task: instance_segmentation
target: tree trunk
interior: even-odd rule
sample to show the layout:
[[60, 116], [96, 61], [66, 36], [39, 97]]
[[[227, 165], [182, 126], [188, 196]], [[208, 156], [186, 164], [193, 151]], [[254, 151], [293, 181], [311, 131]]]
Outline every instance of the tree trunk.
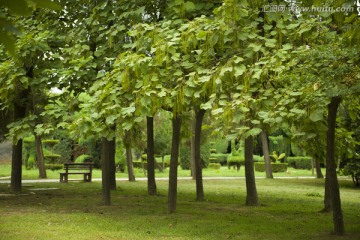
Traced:
[[[11, 180], [11, 190], [16, 193], [17, 193], [21, 192], [22, 170], [22, 147], [23, 143], [22, 139], [19, 139], [17, 143], [13, 144], [12, 155], [12, 159]], [[23, 90], [20, 95], [19, 99], [15, 100], [14, 105], [14, 121], [16, 121], [20, 120], [24, 118], [26, 114], [26, 106], [25, 101], [28, 95], [28, 90]]]
[[22, 192], [21, 191], [22, 169], [22, 150], [23, 140], [21, 139], [19, 140], [18, 140], [17, 144], [14, 144], [12, 150], [12, 162], [11, 181], [11, 190], [16, 193]]
[[322, 173], [320, 163], [318, 159], [314, 159], [315, 166], [316, 172], [316, 177], [320, 179], [320, 178], [324, 178], [323, 174]]
[[258, 197], [255, 179], [254, 167], [253, 158], [253, 138], [254, 137], [250, 136], [245, 139], [245, 168], [246, 188], [247, 192], [246, 201], [246, 205], [249, 206], [257, 206], [258, 204]]
[[265, 165], [266, 174], [266, 178], [273, 179], [273, 176], [271, 162], [269, 153], [269, 149], [268, 142], [267, 134], [263, 129], [261, 133], [262, 148], [264, 157]]
[[112, 190], [116, 190], [116, 166], [115, 162], [116, 148], [116, 141], [115, 137], [110, 141], [108, 141], [109, 147], [109, 167], [110, 167], [109, 171], [110, 175], [109, 174], [110, 180], [110, 189]]
[[338, 182], [337, 177], [335, 159], [335, 138], [336, 120], [337, 110], [339, 105], [341, 101], [341, 97], [332, 97], [330, 104], [328, 106], [328, 121], [327, 144], [327, 149], [326, 168], [327, 172], [326, 177], [329, 178], [330, 194], [333, 212], [334, 234], [339, 235], [344, 235], [345, 230], [344, 229], [343, 214], [342, 214], [340, 194]]
[[148, 188], [148, 194], [151, 195], [156, 195], [157, 191], [157, 188], [155, 178], [155, 167], [154, 146], [154, 130], [153, 128], [154, 124], [153, 117], [148, 116], [147, 119], [147, 168]]
[[38, 136], [35, 134], [36, 154], [37, 152], [37, 164], [39, 171], [39, 178], [47, 178], [47, 176], [45, 166], [43, 150], [42, 145], [42, 141], [40, 136]]
[[196, 174], [195, 157], [195, 135], [196, 123], [196, 119], [197, 118], [193, 117], [191, 127], [192, 127], [191, 131], [192, 131], [191, 139], [190, 150], [190, 162], [191, 176], [194, 181], [196, 178]]
[[171, 153], [170, 166], [169, 179], [168, 200], [168, 213], [173, 213], [176, 211], [177, 191], [177, 180], [178, 160], [179, 154], [180, 140], [180, 136], [181, 124], [182, 120], [181, 115], [177, 115], [173, 117], [172, 122], [172, 142]]
[[195, 126], [195, 144], [194, 142], [195, 151], [194, 149], [195, 155], [195, 167], [196, 187], [196, 196], [197, 201], [203, 201], [204, 199], [203, 181], [202, 176], [201, 155], [200, 146], [201, 148], [201, 131], [203, 119], [206, 112], [206, 110], [202, 109], [201, 109], [195, 112], [196, 123]]
[[320, 211], [323, 213], [330, 213], [332, 209], [332, 202], [330, 194], [330, 183], [328, 175], [328, 173], [326, 173], [325, 183], [325, 187], [324, 202], [324, 208]]
[[110, 143], [106, 138], [102, 138], [101, 158], [102, 164], [102, 194], [103, 204], [106, 205], [111, 205], [110, 195], [111, 179], [110, 174], [111, 174], [110, 170], [111, 144], [108, 143]]
[[131, 182], [135, 181], [135, 177], [134, 172], [132, 158], [131, 141], [131, 136], [129, 131], [126, 131], [125, 133], [124, 142], [126, 154], [126, 161], [127, 165], [128, 177], [129, 181]]

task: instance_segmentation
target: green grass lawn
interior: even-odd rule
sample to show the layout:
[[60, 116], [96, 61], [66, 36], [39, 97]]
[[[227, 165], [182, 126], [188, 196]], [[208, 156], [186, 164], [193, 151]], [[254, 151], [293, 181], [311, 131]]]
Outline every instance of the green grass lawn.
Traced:
[[[81, 182], [59, 183], [35, 183], [23, 187], [22, 195], [11, 195], [8, 185], [0, 183], [0, 239], [84, 239], [88, 240], [109, 239], [265, 239], [338, 239], [331, 234], [332, 227], [332, 215], [319, 213], [323, 205], [323, 191], [324, 179], [257, 179], [257, 186], [261, 207], [245, 207], [246, 190], [244, 178], [233, 180], [204, 180], [205, 202], [195, 202], [195, 182], [191, 180], [180, 180], [178, 186], [178, 206], [176, 214], [166, 214], [167, 204], [167, 181], [157, 181], [159, 196], [147, 196], [146, 181], [129, 182], [125, 181], [118, 182], [118, 189], [112, 192], [112, 206], [101, 206], [101, 182], [85, 183]], [[360, 239], [360, 189], [354, 188], [352, 182], [341, 178], [340, 183], [345, 225], [347, 235], [341, 239]], [[35, 188], [58, 188], [51, 190], [39, 190]]]
[[[245, 177], [244, 169], [243, 165], [239, 171], [232, 168], [222, 167], [218, 170], [212, 169], [203, 169], [203, 176], [206, 177], [219, 177], [217, 176], [226, 177]], [[288, 171], [283, 173], [274, 173], [274, 177], [298, 177], [305, 176], [309, 177], [313, 176], [311, 170], [304, 170], [298, 169], [288, 168]], [[36, 169], [27, 170], [23, 167], [23, 179], [38, 179], [38, 170]], [[11, 174], [11, 165], [5, 164], [0, 166], [0, 177], [9, 177]], [[63, 170], [55, 171], [47, 170], [48, 178], [53, 179], [59, 179], [59, 173], [64, 171]], [[161, 172], [156, 169], [156, 177], [169, 177], [169, 170], [168, 168]], [[182, 170], [180, 166], [178, 173], [179, 177], [190, 177], [190, 170]], [[141, 178], [145, 177], [144, 170], [135, 168], [135, 176]], [[95, 169], [93, 172], [93, 178], [101, 178], [101, 170]], [[116, 177], [119, 178], [127, 178], [127, 172], [123, 173], [117, 172]], [[256, 172], [256, 177], [264, 177], [266, 173]], [[81, 178], [81, 176], [70, 175], [70, 178]]]

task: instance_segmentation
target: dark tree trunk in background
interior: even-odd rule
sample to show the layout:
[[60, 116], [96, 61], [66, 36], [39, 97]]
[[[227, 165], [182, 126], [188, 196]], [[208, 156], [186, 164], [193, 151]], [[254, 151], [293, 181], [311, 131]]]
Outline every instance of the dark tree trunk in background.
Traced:
[[328, 121], [327, 144], [327, 148], [326, 169], [327, 173], [326, 174], [326, 178], [329, 178], [329, 182], [330, 194], [332, 206], [333, 213], [334, 233], [336, 235], [344, 235], [345, 230], [344, 227], [343, 216], [342, 212], [340, 195], [339, 186], [337, 178], [335, 159], [335, 136], [336, 122], [336, 118], [338, 107], [342, 99], [338, 97], [332, 97], [330, 104], [328, 106]]
[[147, 164], [148, 192], [149, 195], [156, 195], [157, 191], [156, 181], [155, 180], [155, 167], [154, 146], [154, 124], [153, 117], [147, 117]]
[[176, 211], [177, 193], [177, 187], [178, 159], [179, 155], [180, 139], [180, 134], [182, 119], [181, 115], [177, 115], [173, 117], [172, 122], [172, 144], [171, 151], [170, 168], [169, 179], [168, 200], [168, 213], [173, 213]]
[[106, 138], [102, 138], [101, 158], [102, 164], [102, 194], [103, 204], [106, 205], [111, 205], [110, 194], [111, 187], [110, 166], [111, 149], [111, 145], [110, 143]]
[[128, 178], [130, 182], [135, 181], [135, 177], [134, 172], [132, 158], [131, 141], [131, 135], [130, 131], [126, 131], [125, 133], [124, 142], [126, 153], [126, 161], [128, 174]]
[[47, 178], [47, 176], [45, 166], [43, 150], [42, 145], [42, 141], [40, 136], [36, 136], [35, 134], [35, 141], [37, 157], [37, 164], [39, 171], [39, 178]]
[[246, 188], [247, 192], [246, 201], [246, 205], [249, 206], [257, 206], [258, 204], [258, 197], [256, 185], [254, 169], [253, 156], [253, 138], [254, 137], [250, 136], [245, 139], [245, 168]]
[[324, 178], [323, 174], [322, 173], [320, 163], [318, 159], [314, 159], [315, 166], [316, 172], [316, 177], [320, 179], [320, 178]]
[[[11, 181], [11, 190], [16, 193], [17, 193], [21, 192], [22, 170], [22, 147], [23, 143], [22, 139], [18, 139], [20, 140], [15, 144], [13, 144], [12, 155], [12, 160]], [[14, 121], [16, 121], [20, 120], [24, 118], [26, 114], [26, 100], [28, 96], [28, 90], [23, 90], [19, 95], [17, 100], [15, 100], [14, 105]]]
[[207, 110], [201, 109], [197, 111], [195, 111], [196, 124], [195, 125], [195, 140], [194, 144], [195, 164], [195, 168], [196, 188], [196, 197], [197, 201], [203, 201], [204, 199], [203, 181], [202, 174], [201, 153], [201, 149], [200, 151], [201, 145], [201, 136], [202, 124], [204, 116]]
[[112, 190], [116, 190], [116, 166], [115, 162], [116, 148], [116, 141], [115, 137], [110, 141], [108, 141], [109, 147], [109, 164], [110, 170], [109, 168], [110, 176], [110, 189]]
[[192, 179], [196, 180], [196, 175], [195, 170], [196, 172], [195, 161], [195, 136], [196, 120], [195, 116], [193, 116], [191, 126], [191, 130], [192, 134], [191, 137], [190, 154], [190, 165], [191, 175]]
[[268, 178], [272, 179], [273, 177], [271, 162], [269, 153], [269, 149], [268, 142], [267, 133], [263, 130], [261, 133], [262, 148], [264, 157], [265, 165], [266, 174], [266, 178]]

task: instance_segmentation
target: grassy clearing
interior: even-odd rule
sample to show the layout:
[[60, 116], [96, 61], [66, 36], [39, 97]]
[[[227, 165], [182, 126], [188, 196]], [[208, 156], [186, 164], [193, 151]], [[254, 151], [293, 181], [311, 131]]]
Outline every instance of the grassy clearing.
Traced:
[[[4, 193], [10, 193], [8, 186], [0, 183], [0, 213], [1, 217], [0, 232], [0, 239], [127, 239], [283, 239], [338, 239], [330, 234], [332, 227], [332, 214], [321, 214], [317, 212], [322, 208], [324, 180], [312, 179], [257, 179], [257, 186], [262, 206], [256, 207], [244, 207], [245, 197], [245, 179], [236, 180], [204, 180], [204, 187], [207, 201], [201, 202], [195, 202], [195, 182], [190, 180], [183, 180], [179, 181], [178, 209], [176, 214], [170, 215], [166, 214], [167, 186], [167, 181], [158, 181], [159, 196], [147, 196], [146, 181], [131, 182], [119, 182], [117, 190], [112, 192], [112, 206], [106, 207], [101, 205], [101, 184], [97, 182], [90, 183], [72, 182], [67, 184], [53, 183], [38, 183], [24, 188], [23, 195], [15, 195], [4, 196]], [[340, 180], [344, 217], [347, 235], [340, 239], [360, 239], [360, 189], [355, 189], [349, 180]], [[40, 191], [33, 188], [60, 188], [56, 190]]]
[[[244, 177], [245, 175], [244, 170], [243, 165], [239, 171], [232, 168], [222, 167], [218, 170], [214, 169], [203, 169], [203, 176], [208, 177]], [[312, 176], [312, 172], [308, 170], [304, 170], [298, 169], [288, 168], [288, 171], [283, 173], [274, 173], [274, 177], [287, 177]], [[38, 179], [39, 174], [37, 169], [25, 170], [27, 169], [23, 168], [23, 179]], [[0, 177], [9, 177], [11, 174], [11, 167], [8, 163], [7, 165], [0, 165]], [[53, 179], [59, 179], [59, 173], [64, 171], [63, 170], [55, 171], [47, 170], [48, 178]], [[179, 166], [179, 177], [190, 177], [190, 170], [183, 170]], [[165, 169], [164, 172], [156, 171], [156, 177], [169, 177], [169, 169]], [[135, 177], [145, 177], [144, 170], [142, 169], [135, 169]], [[93, 178], [101, 178], [101, 170], [95, 169], [93, 172]], [[127, 178], [127, 172], [123, 173], [117, 172], [116, 177], [119, 178]], [[256, 172], [256, 177], [264, 177], [266, 173]], [[70, 178], [75, 178], [77, 177], [71, 174]], [[82, 177], [78, 176], [80, 178]]]

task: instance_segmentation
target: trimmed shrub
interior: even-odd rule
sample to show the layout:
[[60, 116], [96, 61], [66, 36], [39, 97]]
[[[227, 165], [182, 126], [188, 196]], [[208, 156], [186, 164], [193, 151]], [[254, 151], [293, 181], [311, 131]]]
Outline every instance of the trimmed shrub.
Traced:
[[75, 159], [75, 163], [78, 163], [91, 162], [92, 157], [91, 155], [83, 154], [79, 156]]
[[290, 166], [296, 169], [311, 169], [312, 166], [311, 161], [312, 163], [312, 159], [311, 157], [303, 156], [298, 156], [296, 157], [287, 157], [287, 162], [289, 165]]
[[225, 165], [227, 164], [227, 158], [229, 154], [217, 153], [215, 154], [210, 154], [210, 159], [209, 157], [210, 163], [218, 163], [224, 166]]
[[137, 161], [133, 161], [133, 167], [136, 168], [142, 169], [144, 166], [145, 170], [147, 166], [147, 163], [140, 160], [135, 160]]
[[213, 169], [220, 169], [221, 168], [221, 164], [217, 163], [209, 163], [208, 168]]
[[26, 165], [26, 169], [29, 170], [35, 167], [36, 166], [35, 162], [35, 158], [34, 155], [30, 155], [28, 159], [27, 160]]
[[[286, 172], [288, 164], [286, 163], [271, 163], [272, 169], [272, 170], [274, 173], [279, 172]], [[261, 172], [265, 172], [265, 163], [263, 162], [256, 162], [254, 163], [255, 169], [255, 171]]]
[[239, 171], [241, 165], [244, 165], [244, 156], [236, 155], [229, 154], [227, 158], [227, 163], [229, 170], [232, 165], [235, 169], [235, 166], [238, 171]]
[[58, 162], [61, 156], [58, 154], [47, 154], [45, 155], [44, 153], [44, 158], [45, 162], [50, 164], [54, 164]]
[[264, 156], [257, 155], [253, 155], [253, 158], [254, 162], [264, 162]]
[[59, 170], [63, 169], [64, 167], [64, 165], [62, 164], [45, 164], [45, 169], [52, 170], [52, 171]]

